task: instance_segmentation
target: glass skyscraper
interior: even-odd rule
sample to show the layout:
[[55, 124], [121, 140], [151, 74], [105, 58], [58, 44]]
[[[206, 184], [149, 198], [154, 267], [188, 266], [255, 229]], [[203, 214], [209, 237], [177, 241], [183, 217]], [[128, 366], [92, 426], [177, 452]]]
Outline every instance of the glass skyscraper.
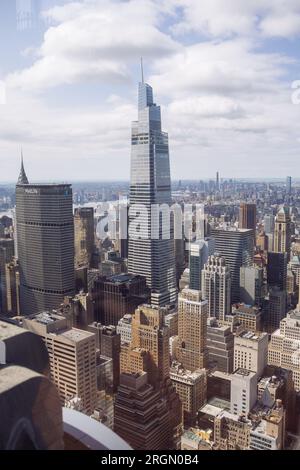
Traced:
[[168, 135], [161, 128], [161, 108], [154, 103], [152, 87], [142, 81], [139, 85], [138, 102], [138, 121], [134, 121], [132, 125], [130, 202], [129, 213], [129, 239], [128, 272], [141, 275], [146, 277], [147, 284], [151, 290], [151, 303], [158, 306], [162, 306], [176, 301], [176, 285], [174, 248], [172, 222], [164, 211], [158, 211], [157, 205], [165, 204], [165, 208], [171, 205], [171, 190]]
[[74, 269], [74, 232], [72, 198], [72, 189], [70, 184], [29, 184], [22, 162], [21, 172], [16, 188], [16, 220], [18, 253], [20, 273], [20, 299], [22, 315], [29, 315], [58, 308], [63, 301], [65, 296], [73, 296], [75, 292]]

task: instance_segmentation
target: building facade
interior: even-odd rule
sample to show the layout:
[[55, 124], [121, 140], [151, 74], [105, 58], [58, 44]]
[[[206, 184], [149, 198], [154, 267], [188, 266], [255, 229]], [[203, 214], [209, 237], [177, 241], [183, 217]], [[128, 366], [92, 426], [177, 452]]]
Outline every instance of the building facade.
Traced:
[[184, 367], [192, 372], [199, 369], [206, 367], [208, 360], [207, 335], [208, 302], [201, 299], [201, 295], [199, 291], [188, 289], [183, 289], [179, 295], [178, 302], [178, 327], [179, 345], [177, 351], [178, 360]]
[[[176, 279], [173, 232], [168, 208], [171, 204], [171, 190], [168, 136], [161, 128], [161, 114], [160, 107], [153, 102], [153, 92], [151, 87], [142, 81], [139, 85], [138, 108], [138, 121], [133, 122], [132, 127], [131, 150], [131, 167], [130, 190], [128, 257], [128, 272], [144, 276], [151, 291], [151, 304], [161, 306], [176, 302]], [[167, 214], [160, 213], [158, 205], [165, 205]]]
[[209, 257], [202, 271], [202, 293], [203, 299], [207, 300], [208, 304], [208, 313], [209, 317], [215, 317], [223, 321], [230, 312], [231, 308], [231, 276], [229, 268], [224, 257], [217, 255], [218, 254]]
[[35, 184], [29, 185], [23, 167], [16, 188], [16, 211], [17, 239], [20, 279], [20, 306], [21, 314], [28, 315], [57, 308], [63, 301], [65, 296], [74, 296], [75, 291], [74, 270], [74, 234], [72, 196], [72, 190], [71, 185], [62, 184], [58, 185], [54, 184], [44, 185]]
[[250, 229], [239, 229], [232, 227], [228, 227], [224, 229], [221, 228], [211, 229], [211, 236], [215, 238], [215, 246], [216, 252], [225, 257], [227, 266], [229, 266], [231, 274], [231, 302], [239, 302], [240, 298], [240, 268], [243, 266], [251, 266], [253, 263], [253, 253], [254, 248], [253, 231]]

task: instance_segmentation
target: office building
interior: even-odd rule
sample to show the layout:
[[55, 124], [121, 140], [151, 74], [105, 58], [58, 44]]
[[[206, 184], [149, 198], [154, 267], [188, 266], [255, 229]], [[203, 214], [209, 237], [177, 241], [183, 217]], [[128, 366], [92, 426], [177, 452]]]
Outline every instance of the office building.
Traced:
[[89, 268], [92, 267], [92, 260], [94, 248], [94, 209], [91, 207], [80, 207], [75, 209], [74, 214], [74, 225], [75, 247], [75, 268], [85, 266]]
[[169, 333], [170, 337], [179, 335], [178, 334], [178, 312], [176, 309], [176, 311], [168, 313], [165, 315], [164, 320], [165, 325], [169, 328]]
[[[128, 272], [139, 275], [144, 276], [151, 291], [151, 305], [162, 306], [176, 301], [176, 277], [175, 268], [174, 245], [170, 215], [162, 213], [161, 218], [156, 206], [163, 204], [171, 206], [171, 191], [168, 136], [161, 128], [161, 116], [160, 107], [153, 102], [153, 92], [151, 87], [143, 81], [139, 84], [138, 109], [138, 120], [132, 123], [131, 154], [130, 203], [129, 211]], [[136, 234], [136, 218], [141, 204], [147, 210], [138, 216], [138, 231]]]
[[255, 404], [257, 399], [257, 374], [247, 369], [238, 368], [231, 376], [231, 398], [230, 403], [231, 413], [235, 415], [247, 417], [248, 414]]
[[145, 278], [141, 276], [130, 274], [119, 274], [107, 278], [101, 276], [95, 280], [92, 293], [95, 304], [95, 316], [96, 320], [105, 325], [117, 325], [119, 320], [126, 314], [133, 314], [138, 305], [145, 303], [149, 297]]
[[235, 334], [234, 340], [234, 370], [239, 369], [243, 369], [254, 372], [261, 376], [267, 364], [268, 348], [268, 337], [267, 333], [254, 333], [251, 331], [245, 331], [245, 330]]
[[114, 431], [127, 442], [136, 450], [165, 450], [178, 448], [180, 436], [180, 427], [181, 423], [178, 417], [181, 413], [181, 406], [177, 395], [172, 386], [172, 392], [162, 396], [159, 390], [154, 388], [148, 381], [147, 373], [143, 372], [139, 372], [134, 374], [122, 373], [120, 377], [120, 385], [115, 399], [114, 410]]
[[68, 319], [68, 326], [83, 329], [87, 329], [88, 325], [94, 321], [94, 306], [91, 294], [89, 293], [82, 292], [72, 297], [65, 297], [63, 302], [56, 311]]
[[176, 274], [176, 283], [178, 287], [179, 283], [179, 282], [182, 275], [184, 271], [186, 263], [185, 256], [185, 238], [182, 229], [182, 238], [175, 238], [174, 241], [175, 258]]
[[6, 268], [7, 264], [12, 262], [14, 255], [14, 243], [13, 239], [5, 238], [0, 238], [0, 313], [7, 315], [8, 311], [7, 298], [7, 289]]
[[16, 209], [17, 241], [20, 277], [20, 309], [23, 316], [57, 308], [62, 303], [65, 296], [74, 296], [74, 232], [72, 198], [72, 190], [71, 185], [63, 184], [29, 184], [22, 164], [21, 171], [16, 188]]
[[132, 325], [132, 315], [130, 314], [126, 314], [118, 321], [117, 330], [118, 334], [120, 334], [121, 342], [123, 342], [130, 343], [132, 339], [132, 333], [131, 335]]
[[202, 271], [202, 296], [208, 303], [208, 313], [209, 317], [216, 317], [217, 319], [224, 320], [227, 314], [229, 314], [231, 309], [231, 276], [229, 266], [227, 265], [224, 257], [215, 254], [214, 256], [210, 256]]
[[253, 250], [254, 246], [253, 239], [253, 231], [250, 229], [238, 229], [234, 227], [228, 227], [224, 229], [217, 228], [211, 230], [211, 235], [215, 240], [215, 248], [217, 253], [224, 257], [231, 273], [231, 302], [239, 302], [240, 298], [240, 268], [243, 266], [251, 266], [253, 263]]
[[296, 285], [299, 286], [300, 284], [300, 256], [298, 255], [293, 255], [290, 261], [288, 266], [295, 275], [295, 277]]
[[284, 407], [282, 405], [281, 400], [277, 400], [275, 405], [270, 409], [266, 410], [265, 408], [257, 413], [253, 415], [251, 431], [250, 432], [250, 450], [280, 450], [284, 449], [285, 440], [286, 416]]
[[283, 253], [269, 252], [268, 254], [267, 271], [267, 282], [269, 286], [277, 286], [281, 290], [286, 290], [287, 272], [287, 253]]
[[112, 359], [111, 370], [111, 378], [110, 382], [111, 388], [106, 387], [106, 391], [110, 393], [115, 393], [119, 384], [120, 372], [120, 362], [121, 342], [121, 338], [115, 326], [105, 326], [95, 322], [88, 326], [88, 331], [95, 334], [96, 340], [96, 346], [99, 350], [101, 357]]
[[217, 450], [248, 450], [250, 445], [250, 434], [251, 422], [242, 416], [238, 416], [226, 410], [221, 410], [214, 419], [214, 448]]
[[214, 318], [208, 318], [207, 331], [207, 337], [208, 359], [209, 361], [208, 365], [210, 369], [224, 372], [228, 373], [232, 373], [233, 369], [234, 341], [234, 337], [230, 327], [228, 326], [222, 325]]
[[96, 350], [96, 367], [97, 389], [97, 402], [96, 407], [92, 416], [96, 420], [104, 423], [107, 428], [113, 429], [114, 411], [114, 382], [113, 363], [113, 359], [100, 354], [100, 350]]
[[[272, 215], [265, 215], [264, 218], [264, 230], [267, 235], [272, 234], [273, 234], [275, 225], [275, 217]], [[269, 248], [270, 250], [270, 247]]]
[[255, 236], [256, 228], [256, 204], [250, 203], [241, 203], [239, 213], [239, 228], [244, 229], [249, 229], [253, 230], [253, 236]]
[[15, 315], [20, 315], [20, 290], [19, 269], [18, 262], [15, 258], [14, 260], [7, 264], [5, 268], [6, 284], [6, 299], [7, 313]]
[[282, 206], [278, 212], [275, 218], [274, 239], [274, 252], [281, 253], [287, 253], [288, 261], [290, 257], [291, 237], [291, 220], [288, 207]]
[[170, 378], [181, 401], [183, 410], [183, 422], [185, 427], [195, 425], [198, 411], [204, 404], [206, 402], [207, 390], [206, 374], [205, 369], [201, 369], [191, 372], [183, 368], [181, 364], [177, 362], [173, 362], [170, 369]]
[[276, 286], [269, 289], [269, 293], [266, 302], [264, 310], [265, 310], [265, 318], [264, 320], [266, 329], [270, 333], [274, 332], [275, 330], [279, 328], [280, 322], [285, 316], [287, 311], [287, 294], [285, 290], [281, 290]]
[[142, 305], [136, 309], [132, 317], [131, 334], [131, 344], [122, 344], [121, 353], [121, 372], [138, 372], [142, 370], [148, 373], [148, 381], [155, 387], [164, 382], [169, 376], [169, 330], [164, 323], [164, 316], [167, 310], [164, 308], [159, 308], [148, 305]]
[[238, 328], [242, 328], [242, 329], [254, 332], [254, 333], [262, 330], [263, 323], [262, 318], [262, 310], [258, 307], [254, 306], [254, 307], [248, 305], [242, 304], [235, 304], [232, 308], [232, 314], [234, 317], [234, 322]]
[[273, 366], [280, 367], [291, 370], [293, 374], [293, 378], [295, 390], [298, 392], [300, 391], [300, 362], [299, 358], [300, 344], [300, 311], [296, 309], [296, 310], [289, 312], [286, 317], [280, 321], [280, 327], [271, 335], [271, 339], [268, 350], [268, 364]]
[[269, 243], [269, 239], [265, 232], [263, 231], [261, 231], [256, 237], [256, 247], [262, 252], [264, 252], [268, 250]]
[[201, 290], [201, 273], [204, 266], [207, 262], [209, 256], [213, 255], [215, 250], [215, 244], [213, 238], [204, 238], [206, 239], [196, 241], [190, 244], [189, 267], [190, 279], [189, 284], [189, 288], [195, 290]]
[[179, 344], [177, 352], [179, 362], [183, 364], [184, 368], [190, 370], [191, 372], [206, 367], [208, 359], [207, 338], [208, 303], [206, 300], [202, 300], [200, 292], [196, 290], [185, 289], [179, 294], [178, 303], [178, 328]]
[[291, 195], [292, 189], [292, 178], [291, 176], [287, 176], [286, 181], [286, 193], [289, 195]]
[[262, 306], [264, 294], [264, 272], [262, 267], [254, 266], [242, 266], [240, 269], [240, 301], [248, 305], [255, 306]]
[[83, 330], [67, 327], [67, 321], [63, 316], [48, 312], [44, 312], [30, 317], [26, 317], [23, 321], [25, 328], [43, 338], [49, 355], [51, 378], [58, 388], [62, 403], [67, 404], [79, 400], [81, 411], [89, 415], [92, 414], [96, 405], [96, 343], [94, 334]]
[[295, 415], [296, 399], [296, 393], [294, 388], [293, 373], [291, 370], [285, 369], [275, 366], [268, 366], [265, 370], [264, 376], [262, 377], [258, 383], [258, 401], [264, 406], [273, 406], [276, 402], [276, 400], [281, 400], [286, 413], [286, 427], [287, 431], [294, 432], [298, 429], [298, 422], [297, 415]]
[[216, 190], [219, 191], [220, 189], [220, 177], [219, 172], [216, 172]]

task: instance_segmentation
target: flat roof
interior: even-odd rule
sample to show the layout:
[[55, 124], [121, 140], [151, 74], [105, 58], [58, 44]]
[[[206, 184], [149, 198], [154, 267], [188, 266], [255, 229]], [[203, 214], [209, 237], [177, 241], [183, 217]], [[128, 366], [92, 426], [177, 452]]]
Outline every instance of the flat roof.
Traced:
[[84, 339], [89, 338], [95, 336], [95, 334], [84, 330], [73, 328], [62, 331], [63, 332], [53, 333], [57, 336], [65, 337], [66, 338], [74, 342], [78, 342]]
[[125, 274], [120, 274], [114, 275], [107, 277], [108, 281], [118, 283], [124, 283], [129, 281], [137, 277], [137, 275], [124, 273]]
[[0, 321], [0, 340], [4, 340], [11, 337], [22, 334], [26, 333], [28, 331], [21, 327], [8, 322], [2, 321]]

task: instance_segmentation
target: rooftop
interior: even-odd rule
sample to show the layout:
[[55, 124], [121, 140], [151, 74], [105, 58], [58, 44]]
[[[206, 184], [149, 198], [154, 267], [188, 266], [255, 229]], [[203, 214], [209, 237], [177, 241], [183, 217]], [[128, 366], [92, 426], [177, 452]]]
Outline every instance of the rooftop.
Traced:
[[250, 331], [245, 331], [245, 330], [236, 334], [236, 337], [238, 337], [249, 340], [256, 341], [260, 341], [262, 338], [267, 336], [267, 333], [263, 333]]
[[79, 342], [85, 339], [92, 337], [94, 337], [94, 333], [93, 333], [79, 329], [73, 328], [66, 330], [58, 333], [59, 335], [60, 336], [68, 339], [72, 341], [73, 342]]
[[7, 323], [3, 321], [0, 321], [0, 340], [2, 340], [2, 341], [8, 338], [18, 335], [26, 333], [26, 330], [10, 323]]
[[129, 274], [125, 273], [123, 274], [119, 274], [108, 277], [108, 281], [110, 282], [117, 283], [126, 283], [131, 281], [141, 276], [137, 276], [133, 274]]
[[30, 319], [44, 325], [46, 325], [56, 322], [54, 321], [59, 321], [64, 319], [64, 317], [55, 313], [51, 312], [42, 312], [31, 317]]

